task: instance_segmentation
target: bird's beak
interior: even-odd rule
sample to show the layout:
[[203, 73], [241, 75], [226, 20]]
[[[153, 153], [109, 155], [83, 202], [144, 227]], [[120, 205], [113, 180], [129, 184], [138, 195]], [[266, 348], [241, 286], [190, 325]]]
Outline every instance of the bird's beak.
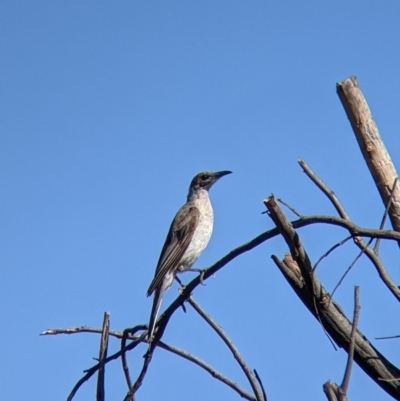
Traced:
[[222, 171], [218, 172], [215, 172], [214, 175], [216, 179], [218, 179], [224, 176], [233, 173], [230, 171]]

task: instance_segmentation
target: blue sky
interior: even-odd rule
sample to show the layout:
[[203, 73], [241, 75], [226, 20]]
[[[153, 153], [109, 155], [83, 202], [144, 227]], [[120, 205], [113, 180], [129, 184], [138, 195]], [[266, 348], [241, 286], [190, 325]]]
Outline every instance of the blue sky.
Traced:
[[[207, 267], [234, 248], [273, 226], [265, 214], [262, 199], [273, 192], [305, 214], [334, 213], [333, 208], [297, 167], [297, 159], [302, 156], [335, 191], [356, 223], [377, 228], [384, 211], [335, 90], [335, 83], [356, 74], [394, 163], [400, 166], [399, 137], [400, 75], [398, 1], [273, 2], [263, 1], [120, 1], [2, 1], [0, 5], [0, 119], [1, 161], [0, 274], [3, 329], [0, 334], [3, 347], [0, 369], [2, 399], [63, 400], [97, 355], [99, 338], [95, 335], [39, 337], [46, 328], [85, 325], [100, 326], [104, 310], [111, 312], [111, 328], [120, 330], [148, 320], [152, 301], [145, 296], [172, 217], [185, 200], [191, 176], [202, 170], [231, 170], [235, 173], [222, 179], [211, 191], [216, 218], [213, 238], [196, 267]], [[287, 248], [279, 237], [236, 259], [194, 293], [195, 299], [226, 329], [252, 368], [257, 368], [271, 399], [323, 399], [322, 384], [329, 379], [341, 383], [347, 355], [341, 350], [335, 352], [313, 317], [298, 300], [269, 257], [274, 253], [281, 257]], [[397, 341], [374, 341], [377, 336], [399, 334], [398, 304], [379, 280], [373, 267], [362, 257], [335, 296], [348, 314], [352, 315], [353, 285], [360, 285], [361, 313], [359, 327], [393, 364], [400, 364]], [[158, 349], [137, 400], [166, 399], [212, 399], [237, 400], [238, 396], [196, 367]], [[247, 388], [247, 384], [229, 352], [188, 305], [188, 314], [178, 311], [168, 326], [164, 340], [195, 353]], [[313, 261], [348, 233], [338, 228], [321, 226], [302, 229], [300, 234]], [[346, 244], [318, 267], [319, 278], [330, 291], [359, 251], [351, 244]], [[355, 366], [349, 391], [351, 401], [390, 398]], [[109, 399], [123, 399], [126, 389], [119, 361], [106, 366], [106, 391]], [[400, 284], [398, 250], [394, 244], [382, 244], [381, 253], [391, 277]], [[128, 355], [133, 377], [138, 372], [145, 346]], [[75, 400], [94, 398], [95, 379], [83, 385]], [[167, 292], [163, 308], [176, 297], [176, 284]], [[119, 348], [119, 342], [110, 339], [110, 352]]]

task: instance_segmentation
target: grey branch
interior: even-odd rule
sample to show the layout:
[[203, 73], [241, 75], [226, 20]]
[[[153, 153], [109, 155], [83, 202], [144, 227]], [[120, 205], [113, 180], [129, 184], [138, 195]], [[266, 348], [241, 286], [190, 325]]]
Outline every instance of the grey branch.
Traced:
[[109, 330], [110, 320], [109, 322], [110, 315], [109, 311], [104, 313], [102, 330], [100, 343], [99, 360], [98, 379], [97, 384], [96, 401], [104, 401], [105, 399], [104, 379], [105, 375], [105, 370], [104, 361], [107, 356], [108, 342], [109, 334]]
[[[400, 302], [400, 290], [389, 275], [378, 255], [373, 249], [369, 248], [369, 245], [360, 237], [365, 235], [353, 228], [348, 227], [350, 232], [354, 237], [354, 243], [358, 246], [362, 253], [365, 253], [376, 269], [382, 281], [396, 298]], [[341, 218], [349, 222], [350, 222], [350, 218], [346, 211], [334, 193], [312, 170], [306, 163], [305, 161], [300, 159], [299, 163], [306, 174], [312, 181], [328, 198], [336, 209]], [[393, 189], [388, 199], [392, 199], [394, 193]], [[371, 235], [370, 238], [381, 238], [383, 237]], [[381, 229], [376, 231], [384, 232]], [[393, 183], [391, 188], [394, 188]]]
[[191, 296], [188, 298], [188, 302], [203, 319], [208, 323], [227, 346], [238, 363], [248, 380], [251, 386], [256, 397], [257, 401], [265, 401], [261, 390], [258, 384], [257, 379], [252, 371], [248, 366], [237, 348], [233, 342], [218, 323], [200, 307], [200, 306]]
[[352, 328], [350, 338], [350, 342], [346, 367], [342, 383], [339, 389], [339, 401], [347, 401], [347, 392], [350, 381], [352, 365], [353, 361], [354, 353], [355, 341], [358, 323], [360, 306], [359, 303], [359, 287], [355, 285], [354, 294], [354, 310]]
[[225, 384], [232, 389], [238, 393], [241, 397], [250, 401], [256, 401], [256, 399], [253, 395], [242, 389], [239, 385], [223, 375], [210, 365], [205, 362], [199, 358], [193, 355], [186, 351], [171, 345], [165, 343], [160, 341], [157, 346], [163, 349], [178, 355], [202, 368], [209, 373], [215, 378]]
[[[237, 384], [214, 368], [214, 367], [187, 351], [172, 345], [159, 341], [156, 346], [160, 348], [175, 354], [195, 364], [203, 369], [216, 379], [220, 381], [238, 393], [241, 397], [250, 401], [257, 401], [255, 397]], [[42, 335], [76, 334], [81, 333], [92, 333], [101, 334], [103, 329], [99, 328], [86, 326], [79, 326], [81, 327], [61, 328], [52, 328], [43, 332]], [[131, 340], [136, 340], [140, 337], [132, 334], [132, 329], [128, 329], [123, 331], [110, 330], [109, 335], [119, 339], [121, 339], [125, 336]], [[141, 342], [146, 342], [143, 338]]]
[[[312, 271], [312, 265], [302, 244], [300, 238], [272, 196], [264, 201], [271, 217], [283, 236], [290, 249], [292, 261], [291, 265], [280, 262], [276, 256], [271, 256], [286, 279], [303, 303], [315, 317], [320, 319], [324, 327], [334, 341], [348, 352], [350, 344], [352, 325], [339, 305], [334, 300], [330, 300], [329, 294], [319, 281], [315, 273], [311, 275]], [[381, 354], [367, 339], [358, 329], [355, 335], [354, 358], [355, 362], [381, 387], [389, 394], [396, 399], [400, 399], [400, 381], [387, 381], [400, 377], [400, 371]], [[298, 264], [298, 270], [288, 266]], [[318, 308], [318, 316], [315, 308], [315, 304]]]

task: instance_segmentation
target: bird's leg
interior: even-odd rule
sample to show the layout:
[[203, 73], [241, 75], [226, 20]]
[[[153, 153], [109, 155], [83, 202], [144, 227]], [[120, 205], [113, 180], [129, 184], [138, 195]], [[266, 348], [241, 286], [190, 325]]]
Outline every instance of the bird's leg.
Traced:
[[182, 282], [178, 277], [179, 276], [175, 275], [175, 279], [179, 284], [180, 286], [184, 288], [185, 286]]
[[204, 275], [207, 269], [202, 269], [190, 268], [185, 270], [186, 271], [188, 271], [200, 273], [200, 282], [203, 286], [207, 285], [204, 283]]

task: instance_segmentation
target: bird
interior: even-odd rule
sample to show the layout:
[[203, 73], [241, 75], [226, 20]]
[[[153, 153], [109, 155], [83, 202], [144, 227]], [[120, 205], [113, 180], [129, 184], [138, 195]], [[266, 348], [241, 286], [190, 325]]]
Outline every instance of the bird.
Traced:
[[177, 212], [171, 224], [163, 247], [161, 251], [153, 279], [148, 289], [147, 294], [148, 297], [154, 293], [153, 303], [148, 328], [148, 342], [152, 342], [156, 322], [164, 293], [171, 285], [177, 273], [190, 270], [197, 271], [191, 268], [206, 247], [210, 239], [213, 228], [213, 209], [210, 201], [208, 192], [215, 182], [224, 176], [233, 173], [230, 171], [221, 171], [217, 172], [205, 171], [195, 175], [190, 184], [186, 202]]

